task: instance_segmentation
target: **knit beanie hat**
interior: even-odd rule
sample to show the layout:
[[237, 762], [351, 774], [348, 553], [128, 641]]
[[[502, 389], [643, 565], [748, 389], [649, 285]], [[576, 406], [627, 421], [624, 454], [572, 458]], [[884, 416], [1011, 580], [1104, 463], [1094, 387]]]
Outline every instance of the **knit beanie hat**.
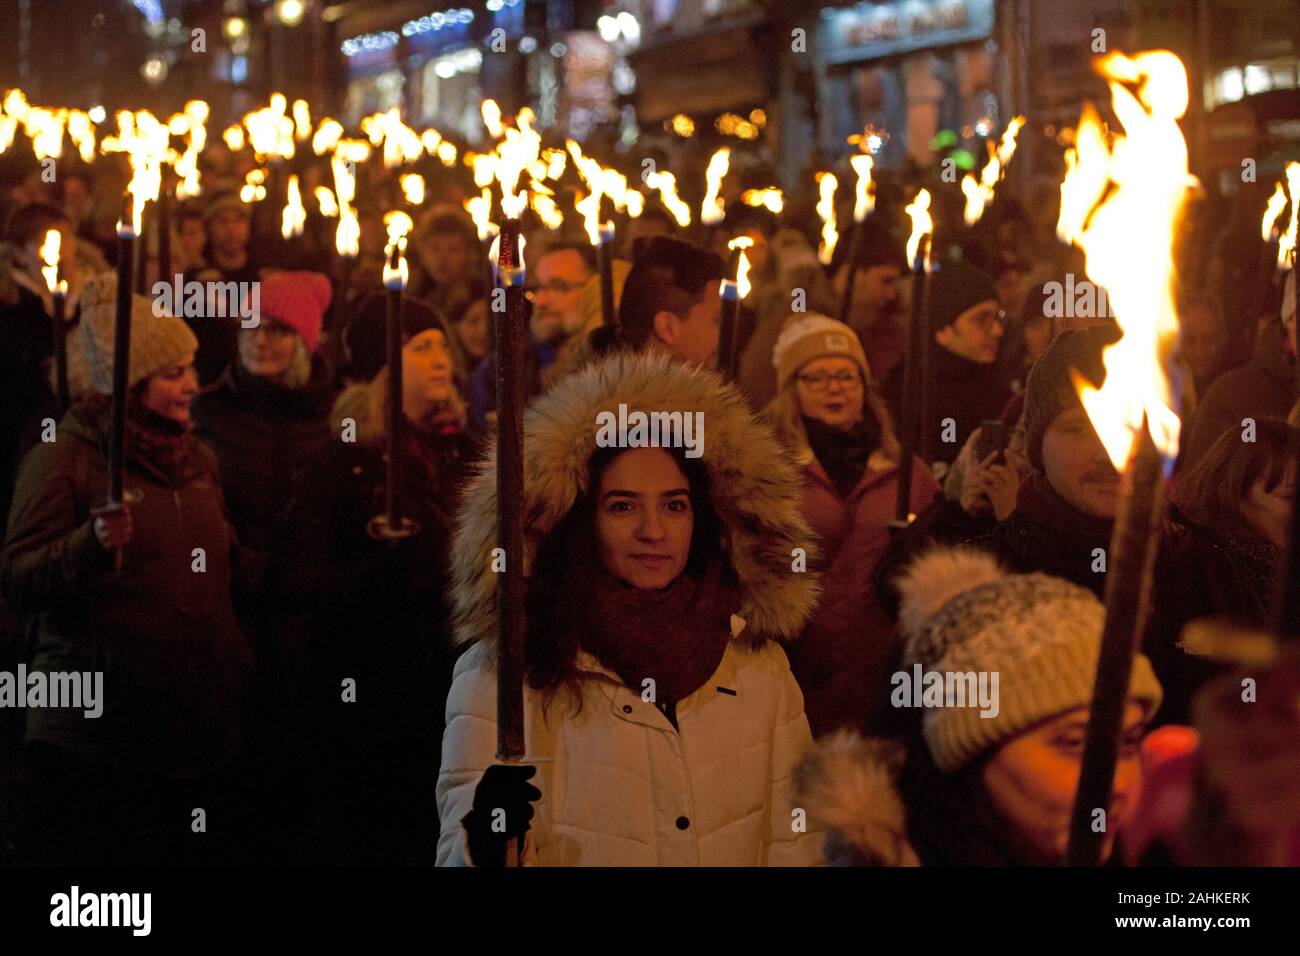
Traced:
[[[928, 705], [921, 720], [923, 737], [937, 768], [946, 773], [956, 772], [982, 754], [1044, 720], [1091, 704], [1106, 609], [1093, 593], [1070, 582], [1041, 573], [1010, 575], [1000, 568], [992, 555], [970, 548], [938, 548], [914, 561], [897, 583], [901, 595], [900, 624], [904, 637], [904, 673], [913, 681], [918, 664], [923, 675], [937, 671], [945, 686], [961, 686], [960, 676], [969, 674], [994, 692], [985, 695], [992, 702], [985, 710], [966, 679], [966, 700], [943, 698], [942, 706]], [[1146, 656], [1135, 655], [1127, 696], [1141, 703], [1148, 718], [1158, 709], [1163, 692]], [[910, 706], [921, 693], [919, 688], [895, 703]], [[892, 696], [901, 694], [897, 679]]]
[[998, 297], [994, 281], [988, 274], [963, 260], [944, 260], [929, 278], [929, 320], [931, 332], [937, 332], [953, 323], [966, 311], [987, 301], [998, 302]]
[[837, 251], [844, 250], [838, 261], [832, 263], [831, 271], [835, 272], [853, 253], [855, 269], [863, 270], [879, 266], [895, 266], [904, 274], [910, 269], [906, 257], [905, 244], [894, 235], [886, 222], [873, 213], [861, 225], [853, 224], [852, 230], [863, 229], [861, 239], [849, 235], [846, 242], [841, 242], [837, 247]]
[[1113, 325], [1094, 325], [1082, 330], [1069, 330], [1059, 333], [1031, 369], [1026, 384], [1023, 421], [1024, 421], [1026, 450], [1030, 464], [1039, 472], [1043, 471], [1042, 452], [1043, 436], [1052, 422], [1061, 412], [1081, 406], [1070, 373], [1071, 368], [1076, 370], [1099, 388], [1105, 377], [1102, 353], [1106, 346], [1118, 340], [1120, 333]]
[[275, 273], [260, 281], [260, 316], [278, 321], [290, 327], [301, 337], [309, 352], [315, 351], [319, 341], [325, 312], [332, 298], [332, 289], [329, 279], [320, 273], [308, 271]]
[[[156, 315], [154, 301], [145, 296], [133, 295], [131, 302], [131, 325], [128, 388], [186, 355], [197, 351], [198, 342], [192, 330], [183, 320], [167, 315]], [[117, 283], [117, 275], [111, 272], [95, 276], [86, 283], [81, 297], [81, 318], [79, 326], [82, 346], [94, 391], [106, 395], [112, 394]]]
[[777, 386], [778, 392], [807, 362], [824, 357], [841, 357], [850, 359], [858, 365], [865, 383], [870, 380], [869, 367], [858, 336], [849, 326], [819, 313], [796, 314], [786, 318], [773, 349], [773, 364], [777, 370]]
[[[343, 332], [343, 341], [351, 372], [364, 381], [371, 381], [386, 364], [387, 320], [387, 293], [373, 293], [362, 300]], [[423, 302], [409, 295], [404, 295], [402, 313], [402, 339], [403, 345], [424, 331], [435, 328], [443, 332], [450, 343], [452, 338], [439, 314]]]
[[203, 220], [206, 227], [214, 218], [222, 212], [228, 210], [234, 210], [251, 219], [251, 213], [248, 206], [241, 200], [238, 194], [230, 191], [215, 192], [210, 198], [203, 209]]

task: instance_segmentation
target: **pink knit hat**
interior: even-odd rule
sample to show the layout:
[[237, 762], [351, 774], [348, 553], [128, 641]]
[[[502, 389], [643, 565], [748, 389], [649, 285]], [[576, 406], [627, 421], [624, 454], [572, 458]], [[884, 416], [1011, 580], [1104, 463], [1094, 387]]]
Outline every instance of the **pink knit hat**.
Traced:
[[260, 281], [260, 316], [278, 321], [294, 329], [303, 340], [309, 352], [315, 352], [321, 333], [324, 314], [331, 301], [332, 289], [329, 279], [320, 273], [307, 271], [275, 273]]

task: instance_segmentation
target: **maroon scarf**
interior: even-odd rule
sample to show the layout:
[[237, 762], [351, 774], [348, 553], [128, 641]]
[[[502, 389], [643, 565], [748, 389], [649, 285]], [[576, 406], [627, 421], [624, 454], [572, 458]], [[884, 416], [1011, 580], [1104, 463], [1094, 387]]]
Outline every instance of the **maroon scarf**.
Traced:
[[664, 590], [636, 589], [623, 584], [603, 570], [596, 575], [596, 587], [580, 617], [579, 643], [605, 666], [616, 672], [628, 688], [641, 692], [645, 678], [653, 679], [657, 704], [675, 704], [703, 685], [719, 666], [731, 634], [730, 616], [741, 606], [740, 586], [723, 581], [723, 563], [715, 560], [698, 578], [684, 572]]

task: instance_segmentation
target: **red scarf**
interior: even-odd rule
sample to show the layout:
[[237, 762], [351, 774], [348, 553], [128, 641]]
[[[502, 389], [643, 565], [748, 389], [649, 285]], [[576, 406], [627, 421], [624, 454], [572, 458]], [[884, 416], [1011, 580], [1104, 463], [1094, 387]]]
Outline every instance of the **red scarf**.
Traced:
[[730, 616], [741, 606], [740, 586], [722, 581], [723, 562], [715, 561], [698, 578], [684, 572], [662, 591], [625, 586], [603, 570], [596, 574], [596, 587], [581, 615], [579, 643], [605, 666], [616, 672], [628, 688], [642, 692], [646, 678], [654, 680], [655, 703], [674, 705], [704, 684], [719, 666], [731, 634]]

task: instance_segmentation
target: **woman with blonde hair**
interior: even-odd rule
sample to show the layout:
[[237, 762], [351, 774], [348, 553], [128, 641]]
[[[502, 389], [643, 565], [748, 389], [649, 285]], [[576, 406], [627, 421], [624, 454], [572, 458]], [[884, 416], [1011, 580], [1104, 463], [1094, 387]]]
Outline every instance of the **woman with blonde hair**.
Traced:
[[[820, 314], [792, 314], [782, 329], [772, 352], [779, 390], [765, 411], [780, 440], [795, 456], [803, 471], [803, 513], [821, 539], [824, 590], [821, 604], [799, 640], [791, 645], [792, 668], [803, 690], [812, 730], [818, 736], [839, 726], [859, 727], [865, 722], [889, 652], [894, 625], [880, 607], [871, 584], [874, 569], [889, 545], [889, 525], [896, 511], [901, 449], [889, 412], [872, 376], [859, 340], [850, 327]], [[919, 457], [913, 463], [909, 508], [914, 514], [923, 511], [940, 489]]]

